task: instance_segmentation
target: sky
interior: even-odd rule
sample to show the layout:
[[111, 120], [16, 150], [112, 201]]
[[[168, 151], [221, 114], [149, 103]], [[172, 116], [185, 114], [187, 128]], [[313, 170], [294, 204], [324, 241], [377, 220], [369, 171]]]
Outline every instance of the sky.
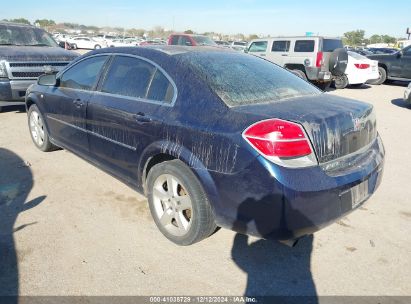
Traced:
[[390, 1], [384, 0], [345, 0], [341, 1], [331, 0], [222, 0], [179, 0], [168, 1], [164, 0], [68, 0], [64, 1], [56, 0], [3, 0], [1, 6], [0, 19], [9, 19], [23, 17], [31, 21], [38, 19], [51, 19], [57, 22], [70, 22], [88, 25], [151, 29], [156, 26], [161, 26], [167, 29], [178, 31], [190, 29], [196, 32], [215, 32], [229, 34], [237, 33], [279, 36], [284, 35], [303, 35], [307, 32], [328, 36], [342, 36], [345, 32], [358, 29], [364, 29], [368, 38], [373, 34], [386, 34], [396, 37], [405, 37], [406, 28], [411, 26], [411, 0], [405, 0]]

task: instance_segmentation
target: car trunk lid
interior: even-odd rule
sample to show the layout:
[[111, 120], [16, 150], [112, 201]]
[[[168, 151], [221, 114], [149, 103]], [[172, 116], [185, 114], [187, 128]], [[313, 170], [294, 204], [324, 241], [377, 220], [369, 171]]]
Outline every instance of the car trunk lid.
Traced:
[[294, 122], [301, 124], [307, 133], [312, 144], [319, 162], [321, 164], [352, 154], [369, 145], [377, 137], [376, 124], [376, 118], [372, 105], [357, 101], [326, 94], [310, 97], [302, 97], [284, 100], [279, 102], [244, 106], [233, 108], [235, 111], [249, 114], [251, 119], [258, 119], [277, 118]]

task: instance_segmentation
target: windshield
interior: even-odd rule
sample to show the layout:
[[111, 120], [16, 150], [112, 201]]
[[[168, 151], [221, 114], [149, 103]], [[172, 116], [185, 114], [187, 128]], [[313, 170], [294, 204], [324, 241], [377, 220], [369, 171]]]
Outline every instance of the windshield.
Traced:
[[13, 45], [36, 46], [42, 46], [57, 47], [58, 45], [50, 35], [45, 31], [41, 29], [30, 27], [25, 26], [7, 25], [2, 24], [0, 27], [0, 45]]
[[279, 101], [283, 99], [320, 94], [320, 90], [300, 78], [280, 67], [270, 62], [254, 56], [229, 52], [220, 52], [194, 53], [185, 54], [185, 58], [198, 74], [225, 103], [229, 106], [237, 106], [273, 102]]
[[213, 40], [208, 37], [204, 36], [192, 36], [192, 37], [196, 42], [199, 45], [209, 45], [213, 46], [217, 45]]

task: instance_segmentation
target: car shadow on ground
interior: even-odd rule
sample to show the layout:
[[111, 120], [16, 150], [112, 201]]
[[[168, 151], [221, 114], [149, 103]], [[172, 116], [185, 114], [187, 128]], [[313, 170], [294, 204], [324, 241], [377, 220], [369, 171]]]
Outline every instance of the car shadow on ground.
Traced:
[[[242, 203], [238, 209], [237, 219], [233, 225], [233, 230], [241, 232], [236, 234], [234, 239], [231, 253], [233, 260], [241, 270], [247, 273], [247, 284], [244, 295], [249, 297], [268, 296], [282, 297], [295, 296], [304, 297], [304, 303], [318, 303], [316, 289], [311, 272], [311, 255], [313, 248], [313, 236], [311, 235], [301, 239], [295, 247], [290, 247], [276, 241], [261, 239], [251, 243], [249, 237], [243, 233], [247, 232], [249, 226], [255, 223], [258, 231], [263, 235], [268, 231], [271, 231], [273, 222], [281, 217], [280, 222], [285, 228], [288, 224], [284, 223], [284, 217], [278, 216], [278, 214], [285, 214], [285, 212], [291, 212], [295, 215], [294, 219], [300, 223], [311, 224], [305, 217], [295, 210], [285, 209], [285, 203], [281, 203], [282, 198], [275, 203], [276, 198], [270, 196], [258, 200], [248, 199]], [[263, 225], [258, 225], [254, 218], [265, 219]]]
[[[17, 296], [19, 293], [19, 281], [18, 260], [15, 243], [14, 235], [24, 229], [30, 229], [30, 226], [35, 225], [37, 222], [31, 222], [25, 223], [15, 228], [15, 222], [19, 214], [37, 206], [45, 199], [44, 195], [27, 202], [28, 196], [33, 186], [33, 175], [28, 165], [18, 155], [11, 151], [0, 147], [0, 296]], [[17, 303], [18, 299], [13, 297], [8, 299], [7, 303]]]
[[1, 109], [2, 107], [0, 114], [3, 112], [10, 112], [25, 113], [26, 111], [25, 106], [23, 105], [15, 105], [13, 106], [2, 106]]
[[393, 99], [391, 102], [392, 104], [397, 106], [400, 107], [404, 108], [411, 109], [411, 104], [407, 102], [402, 98], [396, 98], [398, 99]]

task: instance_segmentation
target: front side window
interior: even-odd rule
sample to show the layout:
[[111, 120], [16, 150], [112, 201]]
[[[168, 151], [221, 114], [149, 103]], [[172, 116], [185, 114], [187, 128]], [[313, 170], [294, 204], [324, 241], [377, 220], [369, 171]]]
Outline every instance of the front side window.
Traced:
[[313, 52], [315, 43], [314, 40], [297, 40], [295, 43], [294, 51], [297, 52]]
[[174, 89], [170, 82], [158, 68], [143, 60], [136, 58], [124, 56], [116, 56], [113, 61], [108, 71], [101, 89], [102, 92], [130, 97], [148, 99], [158, 101], [172, 102], [174, 94]]
[[253, 42], [250, 46], [248, 51], [251, 52], [265, 52], [267, 48], [267, 41], [256, 41], [258, 42]]
[[290, 47], [290, 41], [274, 41], [273, 44], [272, 48], [272, 52], [288, 52]]
[[97, 82], [101, 70], [108, 56], [96, 56], [84, 60], [75, 65], [65, 72], [64, 72], [60, 78], [60, 87], [67, 88], [83, 90], [92, 90]]
[[403, 55], [406, 56], [411, 56], [411, 47], [409, 47], [403, 50]]
[[192, 42], [191, 41], [188, 37], [184, 36], [181, 36], [181, 38], [179, 42], [179, 45], [188, 46], [192, 46]]

